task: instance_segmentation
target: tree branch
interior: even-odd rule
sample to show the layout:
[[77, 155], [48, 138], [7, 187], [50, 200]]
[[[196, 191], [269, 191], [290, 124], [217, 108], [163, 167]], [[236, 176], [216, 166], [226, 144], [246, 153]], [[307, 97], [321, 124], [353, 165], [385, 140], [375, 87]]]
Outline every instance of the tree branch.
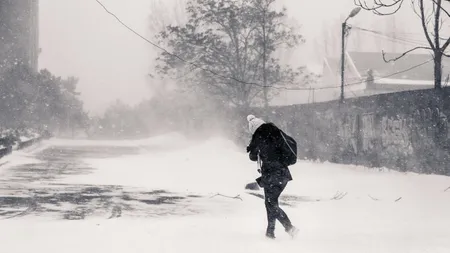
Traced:
[[252, 100], [258, 96], [263, 90], [264, 89], [261, 89], [257, 91], [252, 95], [249, 95], [250, 100]]
[[368, 197], [369, 195], [369, 199], [370, 198], [375, 201], [378, 201], [380, 199], [372, 197], [369, 193]]
[[[444, 52], [450, 44], [450, 36], [442, 47], [441, 50], [443, 53], [444, 54]], [[445, 55], [445, 56], [450, 57], [446, 55]]]
[[424, 9], [423, 0], [419, 0], [419, 5], [420, 9], [421, 19], [422, 27], [424, 31], [424, 33], [429, 44], [433, 51], [434, 51], [436, 47], [435, 46], [432, 41], [429, 35], [428, 30], [425, 19], [425, 13]]
[[386, 8], [392, 7], [399, 3], [403, 2], [403, 0], [395, 0], [393, 3], [389, 4], [382, 3], [384, 2], [381, 0], [375, 0], [375, 4], [381, 7], [386, 7], [384, 8], [388, 7]]
[[[214, 88], [219, 92], [215, 94], [220, 94], [228, 98], [230, 102], [236, 105], [238, 105], [238, 101], [235, 101], [235, 97], [231, 95], [222, 87], [218, 85], [216, 85], [211, 82], [207, 85]], [[214, 93], [211, 91], [210, 91], [210, 92]]]
[[212, 198], [217, 197], [217, 196], [233, 199], [237, 199], [243, 201], [243, 199], [239, 196], [241, 195], [238, 195], [234, 197], [224, 195], [220, 194], [216, 194], [216, 195], [209, 197]]
[[[392, 3], [388, 4], [385, 3], [381, 0], [374, 0], [374, 6], [370, 7], [366, 2], [365, 0], [354, 0], [355, 5], [360, 7], [365, 10], [371, 11], [377, 15], [383, 16], [392, 15], [399, 11], [403, 4], [404, 0], [394, 0]], [[388, 12], [384, 13], [379, 10], [384, 9], [392, 9], [390, 8], [395, 8], [390, 12]]]
[[[442, 0], [437, 0], [437, 1], [436, 5], [440, 8], [433, 8], [436, 9], [435, 15], [434, 30], [435, 36], [434, 34], [435, 40], [435, 47], [438, 49], [440, 49], [440, 42], [439, 38], [440, 26], [440, 17], [441, 9], [440, 7], [442, 3]], [[434, 7], [435, 7], [434, 3], [433, 6]]]
[[[375, 201], [379, 201], [380, 199], [373, 197], [369, 194], [368, 197]], [[396, 202], [397, 202], [401, 200], [403, 198], [401, 197], [398, 198], [393, 201]]]
[[415, 0], [412, 0], [411, 2], [411, 6], [413, 10], [413, 11], [417, 16], [420, 20], [421, 18], [421, 16], [419, 12], [416, 8], [418, 6], [415, 6]]
[[421, 49], [432, 50], [432, 48], [420, 46], [418, 47], [416, 47], [409, 50], [405, 52], [399, 56], [395, 58], [387, 60], [385, 56], [386, 56], [386, 54], [383, 50], [382, 52], [383, 60], [387, 63], [391, 62], [396, 61], [405, 56], [409, 53], [416, 50]]
[[445, 13], [446, 13], [447, 16], [450, 17], [450, 13], [442, 6], [442, 2], [439, 6], [438, 2], [437, 4], [437, 0], [431, 0]]
[[347, 192], [339, 192], [339, 191], [334, 195], [335, 196], [330, 199], [333, 200], [340, 200], [344, 198], [347, 194]]

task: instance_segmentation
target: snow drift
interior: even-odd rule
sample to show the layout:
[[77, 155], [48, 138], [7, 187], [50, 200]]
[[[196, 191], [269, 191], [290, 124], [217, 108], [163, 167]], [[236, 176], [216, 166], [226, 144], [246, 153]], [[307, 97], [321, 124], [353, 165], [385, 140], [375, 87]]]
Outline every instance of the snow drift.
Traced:
[[[449, 177], [369, 169], [363, 167], [338, 165], [327, 163], [323, 164], [301, 161], [291, 168], [294, 179], [288, 186], [282, 200], [292, 204], [283, 207], [294, 223], [301, 231], [298, 238], [291, 241], [277, 223], [277, 241], [268, 241], [264, 239], [265, 219], [264, 201], [244, 191], [245, 184], [257, 178], [256, 165], [248, 160], [244, 147], [237, 147], [227, 140], [216, 138], [205, 142], [185, 146], [185, 148], [143, 153], [136, 155], [113, 158], [84, 160], [96, 169], [92, 174], [64, 178], [61, 183], [100, 184], [113, 184], [198, 194], [202, 196], [203, 211], [193, 216], [171, 216], [155, 218], [135, 218], [125, 216], [117, 219], [93, 218], [82, 221], [72, 221], [46, 220], [42, 218], [25, 218], [0, 222], [0, 236], [3, 240], [0, 249], [8, 253], [25, 252], [76, 252], [236, 252], [293, 252], [342, 253], [378, 252], [382, 253], [449, 252], [448, 229], [450, 225], [450, 191], [445, 191], [450, 185]], [[165, 145], [169, 141], [173, 145], [175, 140], [168, 136], [142, 142]], [[217, 193], [233, 196], [240, 195], [242, 200], [217, 197], [212, 197]], [[65, 141], [56, 145], [86, 145], [78, 142]], [[342, 198], [333, 198], [337, 192], [345, 193]], [[93, 142], [86, 144], [99, 145]]]

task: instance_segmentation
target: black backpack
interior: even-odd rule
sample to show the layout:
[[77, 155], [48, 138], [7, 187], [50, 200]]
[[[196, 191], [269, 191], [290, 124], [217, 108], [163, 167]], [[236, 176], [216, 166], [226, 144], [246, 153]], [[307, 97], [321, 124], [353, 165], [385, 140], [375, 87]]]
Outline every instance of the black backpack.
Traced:
[[282, 153], [282, 155], [284, 159], [284, 161], [287, 166], [294, 165], [297, 161], [297, 144], [294, 138], [293, 138], [285, 133], [280, 129], [281, 134], [283, 138]]

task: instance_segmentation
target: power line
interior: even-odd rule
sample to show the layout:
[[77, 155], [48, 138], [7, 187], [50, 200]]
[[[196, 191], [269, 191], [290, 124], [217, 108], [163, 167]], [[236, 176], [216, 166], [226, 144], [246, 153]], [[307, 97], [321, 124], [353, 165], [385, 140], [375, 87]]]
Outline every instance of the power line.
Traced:
[[366, 32], [380, 36], [381, 36], [390, 41], [396, 43], [403, 42], [403, 44], [407, 43], [410, 44], [415, 45], [419, 44], [422, 45], [422, 41], [412, 39], [404, 37], [397, 36], [393, 36], [382, 32], [380, 31], [372, 30], [355, 26], [354, 28], [360, 31]]
[[[419, 64], [400, 71], [395, 72], [387, 75], [372, 79], [375, 81], [387, 78], [403, 73], [407, 72], [424, 65], [433, 60], [434, 59], [430, 59], [426, 61]], [[324, 86], [326, 87], [322, 87], [312, 88], [314, 90], [320, 90], [327, 89], [340, 88], [340, 86]], [[365, 80], [361, 80], [361, 81], [350, 83], [348, 83], [344, 85], [345, 87], [355, 85], [361, 84], [366, 81]], [[287, 88], [285, 89], [292, 90], [310, 90], [311, 88], [308, 88], [300, 87], [298, 88]]]
[[[99, 0], [95, 0], [108, 14], [112, 16], [123, 26], [137, 36], [153, 46], [178, 59], [188, 64], [193, 66], [198, 69], [208, 72], [214, 75], [225, 79], [229, 79], [243, 84], [254, 85], [265, 88], [272, 88], [282, 90], [311, 90], [311, 88], [305, 88], [301, 87], [295, 88], [282, 87], [272, 86], [267, 86], [252, 82], [246, 82], [233, 77], [228, 77], [220, 74], [212, 70], [204, 68], [195, 63], [190, 62], [158, 45], [145, 37], [123, 22], [117, 15], [112, 12]], [[414, 66], [402, 71], [396, 72], [386, 76], [378, 78], [377, 80], [385, 78], [402, 73], [406, 72], [423, 65], [431, 61], [431, 59], [423, 63], [415, 66]], [[329, 86], [327, 87], [322, 87], [312, 88], [312, 90], [319, 90], [339, 88], [341, 86]], [[365, 82], [363, 81], [358, 81], [360, 82], [349, 83], [344, 86], [356, 85]], [[362, 28], [359, 28], [366, 30], [373, 32], [377, 32]]]
[[417, 40], [409, 38], [397, 36], [393, 36], [382, 32], [380, 31], [372, 30], [355, 26], [352, 26], [352, 28], [353, 28], [360, 31], [369, 33], [384, 37], [384, 39], [386, 39], [392, 42], [396, 43], [400, 43], [404, 44], [406, 43], [412, 45], [424, 45], [422, 41]]
[[208, 72], [216, 76], [226, 79], [230, 79], [237, 82], [244, 84], [252, 85], [256, 85], [265, 88], [274, 88], [274, 86], [265, 86], [257, 83], [247, 82], [240, 80], [236, 78], [222, 75], [212, 70], [204, 68], [195, 63], [191, 62], [188, 61], [175, 54], [170, 52], [164, 48], [158, 45], [145, 37], [136, 31], [126, 24], [116, 15], [109, 10], [101, 1], [97, 0], [95, 0], [105, 11], [116, 19], [120, 24], [133, 33], [148, 43], [161, 50], [173, 57], [177, 58], [183, 62], [193, 66], [198, 69], [200, 69], [206, 72]]
[[106, 12], [112, 16], [122, 25], [130, 31], [136, 35], [150, 44], [167, 53], [173, 56], [178, 58], [183, 61], [185, 61], [184, 60], [166, 50], [155, 43], [151, 41], [137, 32], [126, 24], [116, 15], [107, 9], [107, 8], [103, 3], [98, 0], [95, 0]]

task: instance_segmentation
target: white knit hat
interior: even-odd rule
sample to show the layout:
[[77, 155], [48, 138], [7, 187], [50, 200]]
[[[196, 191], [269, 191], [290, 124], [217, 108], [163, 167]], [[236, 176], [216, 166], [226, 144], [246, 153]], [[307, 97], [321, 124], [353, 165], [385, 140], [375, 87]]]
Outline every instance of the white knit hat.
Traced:
[[265, 124], [265, 123], [262, 119], [258, 118], [257, 118], [253, 115], [248, 115], [247, 118], [249, 126], [249, 130], [252, 135], [253, 135], [258, 128], [263, 124]]

